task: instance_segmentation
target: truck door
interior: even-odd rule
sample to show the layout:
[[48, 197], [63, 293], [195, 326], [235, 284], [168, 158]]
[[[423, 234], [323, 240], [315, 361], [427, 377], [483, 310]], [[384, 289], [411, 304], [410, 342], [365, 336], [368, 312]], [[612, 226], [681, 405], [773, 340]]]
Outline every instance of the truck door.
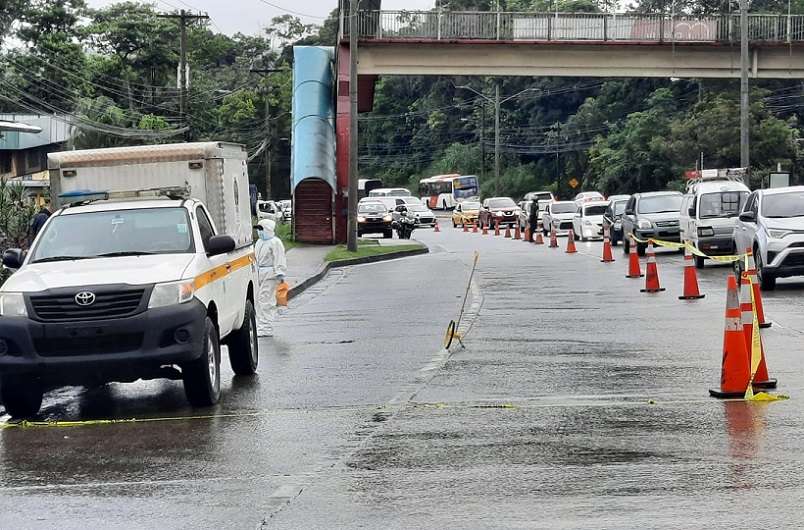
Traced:
[[[217, 309], [219, 330], [222, 337], [227, 335], [231, 331], [236, 313], [239, 306], [235, 306], [229, 298], [233, 294], [229, 288], [231, 280], [227, 264], [231, 258], [227, 253], [215, 256], [206, 256], [207, 263], [206, 272], [216, 271], [217, 279], [208, 283], [204, 288], [209, 290], [208, 298], [214, 301]], [[206, 249], [209, 239], [216, 234], [214, 227], [208, 215], [202, 206], [197, 206], [195, 212], [202, 244], [204, 248], [200, 250], [206, 255]]]

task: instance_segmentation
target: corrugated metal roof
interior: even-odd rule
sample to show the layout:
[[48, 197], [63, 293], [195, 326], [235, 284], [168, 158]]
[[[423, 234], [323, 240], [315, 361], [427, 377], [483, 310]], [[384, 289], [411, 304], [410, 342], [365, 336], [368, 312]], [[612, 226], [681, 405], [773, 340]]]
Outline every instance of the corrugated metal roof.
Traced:
[[101, 165], [111, 165], [192, 160], [225, 157], [245, 159], [246, 153], [243, 145], [224, 142], [196, 142], [188, 143], [136, 146], [101, 149], [66, 151], [48, 154], [48, 166], [51, 170], [66, 167], [74, 168]]
[[23, 123], [41, 129], [39, 133], [4, 132], [0, 137], [0, 150], [22, 150], [66, 142], [71, 136], [71, 127], [63, 117], [48, 115], [16, 114], [0, 114], [0, 120], [5, 121]]

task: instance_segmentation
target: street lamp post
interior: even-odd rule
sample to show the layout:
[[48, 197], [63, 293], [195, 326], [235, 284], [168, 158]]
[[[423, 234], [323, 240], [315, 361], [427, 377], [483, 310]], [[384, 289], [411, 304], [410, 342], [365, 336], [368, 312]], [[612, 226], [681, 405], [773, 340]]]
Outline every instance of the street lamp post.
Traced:
[[[500, 100], [500, 87], [499, 82], [495, 82], [495, 96], [492, 98], [482, 93], [467, 85], [454, 85], [456, 89], [462, 89], [469, 90], [489, 103], [493, 103], [495, 108], [494, 128], [495, 142], [495, 194], [499, 196], [500, 192], [500, 150], [501, 146], [500, 139], [500, 112], [501, 104], [516, 98], [527, 92], [540, 91], [540, 89], [534, 88], [526, 89]], [[485, 162], [481, 159], [481, 178], [483, 178], [482, 171]], [[484, 153], [481, 149], [481, 158]], [[481, 137], [481, 146], [483, 140]], [[481, 133], [483, 129], [481, 126]]]

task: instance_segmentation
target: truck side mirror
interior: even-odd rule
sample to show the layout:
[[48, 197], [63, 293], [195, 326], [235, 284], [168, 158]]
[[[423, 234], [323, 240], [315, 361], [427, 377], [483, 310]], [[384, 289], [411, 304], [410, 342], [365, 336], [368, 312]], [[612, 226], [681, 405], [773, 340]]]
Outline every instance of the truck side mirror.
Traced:
[[739, 214], [739, 221], [754, 223], [756, 222], [756, 216], [754, 212], [752, 211], [746, 211]]
[[696, 213], [695, 207], [693, 206], [688, 209], [688, 215], [692, 217], [695, 217]]
[[16, 248], [8, 249], [3, 253], [2, 258], [2, 263], [6, 268], [13, 269], [18, 269], [22, 266], [23, 258], [23, 250]]
[[634, 215], [634, 210], [632, 209], [626, 209], [624, 213], [626, 214], [624, 215]]
[[236, 246], [235, 240], [230, 235], [217, 235], [209, 238], [205, 246], [208, 256], [214, 256], [224, 254], [233, 251]]

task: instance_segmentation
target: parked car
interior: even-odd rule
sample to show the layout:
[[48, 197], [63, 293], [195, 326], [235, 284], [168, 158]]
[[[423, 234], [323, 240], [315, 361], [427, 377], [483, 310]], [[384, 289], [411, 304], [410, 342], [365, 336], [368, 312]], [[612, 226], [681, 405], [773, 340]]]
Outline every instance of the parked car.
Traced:
[[530, 201], [534, 200], [543, 201], [554, 201], [555, 197], [552, 192], [548, 191], [540, 191], [536, 192], [527, 192], [523, 198], [524, 201]]
[[[690, 242], [707, 255], [734, 255], [734, 230], [737, 218], [750, 192], [749, 188], [741, 180], [723, 179], [706, 179], [691, 182], [683, 199], [680, 211], [680, 222], [681, 240]], [[695, 264], [697, 268], [704, 268], [705, 258], [695, 255]]]
[[565, 235], [572, 227], [572, 221], [577, 209], [575, 202], [571, 201], [555, 201], [547, 205], [543, 213], [543, 229], [544, 235], [548, 234], [553, 226], [557, 235]]
[[603, 238], [603, 216], [608, 206], [608, 202], [587, 202], [578, 207], [572, 221], [574, 238], [583, 241], [590, 239]]
[[393, 212], [397, 205], [396, 199], [395, 197], [381, 196], [376, 197], [367, 197], [359, 201], [358, 205], [365, 203], [382, 203], [386, 208], [387, 212]]
[[622, 225], [622, 217], [627, 203], [630, 196], [619, 195], [613, 197], [610, 201], [603, 216], [603, 224], [604, 230], [607, 226], [610, 232], [611, 244], [615, 247], [619, 241], [623, 240]]
[[[680, 242], [680, 233], [679, 222], [682, 193], [674, 191], [665, 191], [661, 192], [635, 193], [628, 201], [622, 218], [623, 248], [625, 253], [630, 252], [630, 236], [634, 235], [639, 239], [645, 240], [651, 238]], [[640, 256], [644, 256], [647, 245], [646, 243], [637, 243], [637, 251]]]
[[357, 212], [357, 232], [359, 237], [365, 234], [377, 233], [381, 233], [385, 239], [393, 237], [392, 222], [392, 216], [389, 212], [385, 204], [379, 201], [359, 201]]
[[413, 220], [415, 228], [431, 227], [435, 226], [436, 219], [434, 214], [430, 209], [418, 202], [412, 202], [410, 203], [397, 205], [392, 213], [393, 220], [398, 222], [400, 221], [402, 212], [405, 212], [408, 218]]
[[463, 226], [468, 224], [473, 225], [477, 223], [481, 205], [479, 202], [471, 201], [462, 201], [457, 204], [452, 214], [452, 219], [453, 227]]
[[615, 194], [617, 195], [612, 195], [607, 198], [606, 200], [610, 202], [612, 202], [629, 199], [632, 196], [628, 194]]
[[286, 222], [291, 222], [292, 218], [292, 200], [283, 200], [278, 202], [278, 204], [281, 209], [283, 220]]
[[415, 204], [419, 205], [423, 204], [420, 198], [415, 197], [411, 196], [405, 197], [393, 197], [395, 202], [395, 206], [406, 204]]
[[270, 219], [278, 222], [282, 216], [281, 212], [277, 204], [273, 201], [257, 200], [257, 215], [259, 220], [266, 219]]
[[593, 202], [605, 201], [606, 199], [601, 193], [594, 191], [586, 191], [578, 193], [575, 197], [574, 201], [576, 205], [580, 205], [586, 202]]
[[507, 225], [512, 228], [517, 222], [520, 213], [520, 209], [512, 199], [508, 197], [495, 197], [484, 200], [479, 215], [479, 219], [481, 226], [485, 226], [491, 228], [495, 226], [495, 223], [499, 222], [500, 226]]
[[368, 197], [372, 198], [381, 197], [403, 197], [412, 196], [409, 190], [405, 188], [377, 188], [372, 190], [368, 193]]
[[757, 190], [749, 195], [736, 223], [734, 234], [736, 248], [741, 251], [748, 248], [752, 249], [756, 263], [758, 280], [763, 290], [774, 290], [777, 278], [804, 275], [804, 186], [791, 187]]

